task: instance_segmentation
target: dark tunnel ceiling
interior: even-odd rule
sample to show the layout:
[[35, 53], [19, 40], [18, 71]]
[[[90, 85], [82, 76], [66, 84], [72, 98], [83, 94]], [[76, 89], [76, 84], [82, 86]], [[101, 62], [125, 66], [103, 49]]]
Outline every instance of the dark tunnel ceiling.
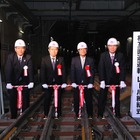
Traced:
[[[51, 30], [51, 34], [53, 37], [58, 39], [61, 44], [65, 44], [70, 45], [70, 43], [74, 43], [73, 45], [80, 41], [85, 39], [88, 38], [87, 33], [90, 34], [101, 34], [102, 38], [105, 38], [102, 42], [106, 43], [106, 38], [107, 38], [111, 36], [113, 36], [117, 37], [121, 39], [125, 37], [128, 33], [128, 35], [132, 33], [132, 31], [137, 29], [137, 25], [134, 23], [140, 23], [140, 1], [138, 0], [43, 0], [24, 0], [24, 2], [32, 12], [34, 15], [41, 18], [41, 20], [47, 21], [48, 20], [55, 20], [57, 24], [55, 24], [55, 28]], [[60, 35], [63, 31], [63, 35], [60, 36]], [[99, 42], [95, 43], [100, 45]], [[122, 29], [124, 30], [122, 34]]]
[[[117, 20], [115, 21], [121, 20], [127, 17], [127, 18], [131, 18], [134, 20], [139, 20], [140, 12], [140, 1], [138, 0], [43, 0], [24, 0], [24, 2], [33, 14], [38, 17], [41, 17], [42, 20], [62, 20], [75, 21], [79, 21], [81, 22], [86, 21], [91, 22], [92, 25], [93, 26], [89, 28], [95, 28], [95, 25], [96, 27], [98, 23], [103, 23], [109, 20]], [[93, 25], [92, 23], [93, 21], [94, 23]]]
[[[59, 34], [63, 32], [63, 36], [62, 34], [59, 40], [62, 40], [63, 38], [63, 42], [71, 42], [71, 40], [77, 42], [86, 38], [87, 38], [86, 34], [104, 34], [103, 39], [105, 35], [106, 38], [112, 35], [117, 37], [118, 35], [116, 34], [119, 34], [120, 39], [121, 38], [127, 34], [129, 34], [134, 30], [138, 30], [139, 26], [138, 25], [140, 22], [140, 1], [138, 0], [22, 0], [24, 1], [18, 0], [1, 0], [1, 7], [5, 2], [12, 6], [14, 10], [17, 9], [17, 11], [23, 15], [33, 26], [37, 26], [37, 21], [40, 20], [44, 22], [51, 21], [56, 23], [55, 26], [55, 30], [53, 27], [49, 34], [54, 36], [53, 37], [55, 38], [61, 35]], [[9, 11], [12, 12], [11, 7], [9, 7]], [[102, 38], [101, 37], [99, 35], [98, 39]], [[118, 33], [116, 33], [117, 30]]]

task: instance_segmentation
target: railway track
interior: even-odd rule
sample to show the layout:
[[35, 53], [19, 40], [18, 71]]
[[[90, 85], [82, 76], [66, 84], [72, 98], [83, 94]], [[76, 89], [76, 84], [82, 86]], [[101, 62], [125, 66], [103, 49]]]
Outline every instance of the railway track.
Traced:
[[[62, 139], [66, 137], [69, 137], [76, 140], [76, 139], [80, 139], [83, 137], [89, 137], [89, 133], [87, 136], [88, 130], [87, 132], [88, 125], [86, 121], [85, 123], [85, 117], [84, 117], [80, 120], [75, 119], [74, 114], [71, 109], [72, 101], [73, 101], [71, 92], [67, 92], [67, 95], [65, 92], [63, 95], [63, 109], [62, 107], [63, 112], [62, 116], [59, 120], [55, 120], [54, 117], [54, 112], [53, 101], [50, 110], [49, 115], [47, 121], [43, 120], [43, 116], [42, 105], [44, 100], [44, 94], [41, 94], [31, 105], [24, 113], [15, 120], [7, 119], [7, 117], [2, 119], [0, 122], [1, 126], [5, 126], [5, 128], [1, 134], [0, 135], [0, 139], [5, 139], [3, 140], [10, 139], [40, 139], [44, 140], [55, 139]], [[66, 131], [69, 129], [71, 131]]]
[[12, 120], [7, 117], [2, 118], [0, 121], [1, 134], [0, 135], [0, 140], [5, 140], [9, 139], [18, 140], [70, 140], [139, 140], [140, 138], [140, 126], [134, 119], [129, 116], [129, 114], [121, 114], [123, 115], [121, 119], [116, 118], [112, 113], [111, 108], [109, 104], [106, 108], [105, 114], [106, 118], [105, 120], [101, 120], [97, 118], [97, 102], [98, 92], [99, 91], [95, 90], [90, 94], [93, 94], [94, 108], [94, 115], [92, 120], [88, 119], [86, 111], [85, 104], [82, 111], [82, 119], [79, 120], [75, 118], [72, 105], [73, 103], [73, 93], [71, 89], [69, 90], [65, 90], [62, 97], [62, 116], [58, 119], [54, 119], [54, 112], [53, 101], [52, 103], [49, 114], [47, 120], [43, 120], [43, 106], [42, 106], [44, 99], [44, 95], [43, 93], [37, 94], [40, 96], [35, 96], [34, 100], [30, 107], [20, 116], [15, 120]]

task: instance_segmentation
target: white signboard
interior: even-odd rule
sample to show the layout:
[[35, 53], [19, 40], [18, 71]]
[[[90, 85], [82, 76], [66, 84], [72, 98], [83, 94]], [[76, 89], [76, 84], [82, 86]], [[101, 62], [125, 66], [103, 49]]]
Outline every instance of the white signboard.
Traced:
[[130, 112], [132, 116], [132, 117], [136, 118], [140, 118], [140, 31], [136, 31], [138, 32], [133, 32], [133, 59], [132, 63], [133, 61], [132, 66], [132, 85], [131, 100]]

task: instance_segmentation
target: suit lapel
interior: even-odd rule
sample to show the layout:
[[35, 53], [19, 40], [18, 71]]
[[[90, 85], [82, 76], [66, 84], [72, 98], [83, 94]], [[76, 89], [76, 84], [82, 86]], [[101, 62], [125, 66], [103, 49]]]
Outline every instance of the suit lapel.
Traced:
[[56, 57], [56, 67], [57, 69], [57, 65], [61, 62], [59, 62], [59, 58], [57, 57]]
[[114, 62], [114, 63], [118, 61], [118, 57], [117, 53], [115, 53]]
[[22, 72], [22, 67], [20, 65], [18, 58], [18, 57], [15, 53], [14, 58], [13, 62], [14, 60], [14, 66], [16, 70], [16, 74], [17, 80], [19, 78]]
[[112, 65], [112, 64], [109, 52], [107, 52], [107, 62], [110, 64], [108, 65]]
[[47, 60], [46, 58], [46, 64], [49, 65], [49, 66], [52, 70], [53, 72], [53, 67], [52, 63], [51, 58], [49, 55]]
[[82, 70], [82, 66], [80, 56], [79, 56], [77, 60], [77, 64], [79, 68], [80, 67]]
[[18, 69], [20, 70], [21, 67], [18, 59], [18, 57], [15, 53], [14, 58], [14, 64], [17, 68]]
[[86, 65], [89, 65], [87, 56], [85, 59], [84, 69]]
[[22, 58], [21, 65], [20, 63], [21, 68], [25, 67], [23, 66], [26, 65], [26, 59], [24, 55]]

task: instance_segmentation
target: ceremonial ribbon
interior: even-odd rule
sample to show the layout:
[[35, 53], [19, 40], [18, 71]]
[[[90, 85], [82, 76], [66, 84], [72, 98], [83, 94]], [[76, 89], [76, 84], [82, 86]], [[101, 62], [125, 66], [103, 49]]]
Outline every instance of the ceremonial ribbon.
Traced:
[[17, 108], [20, 109], [22, 108], [22, 90], [23, 90], [22, 86], [18, 86], [17, 89], [18, 93], [17, 98]]
[[27, 73], [28, 66], [25, 66], [23, 67], [24, 71], [24, 76], [28, 76], [28, 71]]
[[88, 65], [86, 65], [85, 68], [87, 76], [87, 77], [91, 77], [90, 68], [90, 66]]
[[114, 62], [116, 63], [114, 64], [116, 68], [116, 73], [120, 73], [119, 63], [118, 62]]
[[57, 85], [53, 85], [54, 93], [54, 106], [57, 107], [58, 107], [58, 90], [59, 86]]
[[111, 85], [110, 88], [112, 92], [112, 103], [113, 113], [115, 113], [115, 94], [116, 86], [115, 85]]
[[83, 107], [84, 99], [84, 86], [82, 85], [80, 85], [78, 86], [80, 91], [79, 90], [80, 102], [80, 107]]
[[62, 75], [62, 71], [61, 68], [62, 70], [62, 65], [58, 64], [57, 67], [58, 71], [58, 75], [61, 76]]

